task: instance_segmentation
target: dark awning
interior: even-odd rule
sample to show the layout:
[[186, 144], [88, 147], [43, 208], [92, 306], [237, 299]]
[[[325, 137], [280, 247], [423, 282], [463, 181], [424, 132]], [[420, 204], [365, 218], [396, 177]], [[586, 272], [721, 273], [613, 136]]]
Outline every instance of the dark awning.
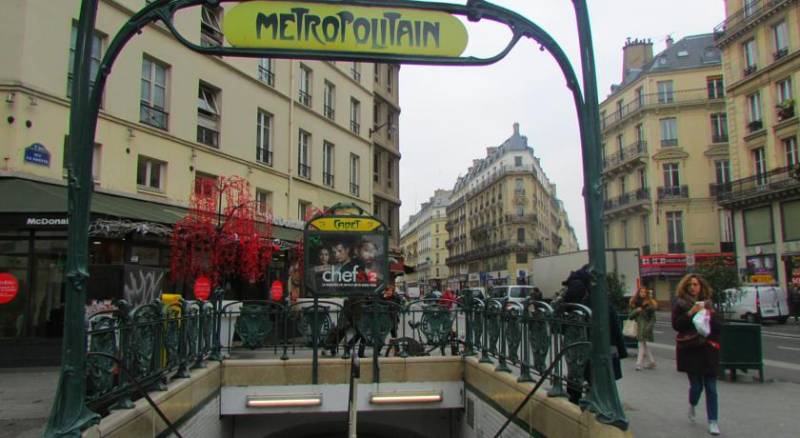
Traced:
[[[3, 200], [0, 204], [0, 214], [21, 213], [58, 214], [65, 214], [67, 210], [67, 190], [65, 186], [14, 178], [0, 178], [0, 192]], [[159, 223], [172, 225], [187, 215], [188, 209], [181, 207], [155, 202], [96, 192], [92, 195], [91, 210], [93, 214], [124, 219]], [[299, 241], [302, 236], [302, 231], [273, 225], [273, 236], [282, 240]]]

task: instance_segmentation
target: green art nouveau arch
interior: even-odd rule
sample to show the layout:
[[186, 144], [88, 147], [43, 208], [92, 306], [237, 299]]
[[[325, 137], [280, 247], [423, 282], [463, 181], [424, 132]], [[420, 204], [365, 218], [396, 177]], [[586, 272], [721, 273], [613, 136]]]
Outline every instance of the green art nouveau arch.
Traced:
[[177, 11], [201, 5], [215, 6], [224, 3], [244, 3], [237, 0], [153, 0], [129, 19], [112, 39], [95, 78], [90, 73], [91, 36], [94, 29], [99, 0], [82, 0], [74, 64], [75, 79], [72, 83], [68, 166], [69, 222], [65, 323], [61, 372], [56, 396], [46, 430], [46, 436], [80, 436], [81, 430], [98, 421], [97, 415], [88, 410], [84, 402], [86, 362], [84, 317], [87, 279], [89, 210], [93, 185], [91, 176], [92, 146], [94, 139], [101, 96], [115, 60], [127, 43], [151, 23], [162, 22], [176, 39], [191, 50], [205, 55], [383, 62], [429, 65], [480, 66], [500, 61], [523, 39], [531, 39], [555, 59], [564, 76], [567, 88], [571, 91], [578, 118], [581, 138], [585, 204], [590, 263], [595, 279], [595, 293], [591, 293], [592, 321], [591, 342], [591, 391], [581, 405], [597, 414], [599, 421], [627, 428], [627, 423], [614, 381], [609, 349], [608, 310], [605, 277], [605, 244], [602, 229], [601, 166], [599, 117], [594, 55], [586, 0], [563, 0], [573, 2], [580, 45], [582, 82], [577, 76], [565, 53], [551, 36], [537, 25], [514, 11], [480, 0], [467, 0], [466, 5], [400, 0], [371, 1], [365, 0], [316, 0], [307, 4], [332, 6], [411, 10], [443, 13], [465, 18], [472, 22], [489, 21], [503, 24], [511, 30], [512, 36], [507, 46], [495, 55], [487, 58], [338, 51], [266, 48], [203, 47], [190, 42], [176, 30], [173, 19]]

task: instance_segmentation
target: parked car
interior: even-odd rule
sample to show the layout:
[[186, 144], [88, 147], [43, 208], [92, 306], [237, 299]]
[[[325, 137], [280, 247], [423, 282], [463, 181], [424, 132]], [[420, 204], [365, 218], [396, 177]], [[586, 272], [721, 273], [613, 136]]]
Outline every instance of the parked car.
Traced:
[[493, 287], [490, 291], [490, 298], [497, 299], [510, 303], [516, 303], [523, 304], [533, 293], [534, 286], [524, 285], [512, 285], [508, 286], [499, 286]]
[[775, 320], [782, 324], [788, 320], [790, 313], [786, 291], [779, 286], [769, 285], [748, 285], [737, 288], [724, 290], [726, 297], [725, 310], [728, 317], [732, 319], [741, 319], [754, 323], [766, 320]]

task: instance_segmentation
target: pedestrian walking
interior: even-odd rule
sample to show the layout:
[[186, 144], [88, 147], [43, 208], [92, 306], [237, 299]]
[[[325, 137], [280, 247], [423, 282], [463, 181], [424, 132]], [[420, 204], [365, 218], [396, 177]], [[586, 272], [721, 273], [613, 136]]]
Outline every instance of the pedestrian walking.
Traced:
[[[711, 290], [707, 280], [696, 274], [687, 274], [680, 282], [676, 292], [677, 296], [672, 309], [672, 326], [678, 333], [676, 337], [676, 355], [678, 371], [687, 373], [690, 382], [688, 416], [690, 421], [694, 422], [696, 418], [696, 406], [704, 390], [709, 434], [719, 435], [718, 412], [717, 375], [719, 364], [719, 343], [720, 323], [718, 315], [714, 312], [711, 300]], [[702, 337], [694, 320], [709, 317], [710, 334]], [[706, 312], [695, 318], [702, 311]]]
[[637, 292], [630, 298], [629, 305], [631, 311], [629, 319], [634, 319], [637, 324], [638, 355], [635, 369], [638, 371], [642, 369], [645, 358], [649, 362], [643, 366], [651, 369], [657, 366], [647, 342], [654, 342], [654, 327], [656, 318], [655, 311], [657, 307], [657, 303], [652, 297], [651, 291], [645, 287], [640, 287]]

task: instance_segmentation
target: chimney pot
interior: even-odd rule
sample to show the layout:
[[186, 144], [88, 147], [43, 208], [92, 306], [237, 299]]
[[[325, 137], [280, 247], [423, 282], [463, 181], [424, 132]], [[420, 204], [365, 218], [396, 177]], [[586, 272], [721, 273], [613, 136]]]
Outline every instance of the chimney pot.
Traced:
[[519, 134], [519, 123], [515, 122], [513, 125], [513, 130], [514, 136], [518, 136]]

